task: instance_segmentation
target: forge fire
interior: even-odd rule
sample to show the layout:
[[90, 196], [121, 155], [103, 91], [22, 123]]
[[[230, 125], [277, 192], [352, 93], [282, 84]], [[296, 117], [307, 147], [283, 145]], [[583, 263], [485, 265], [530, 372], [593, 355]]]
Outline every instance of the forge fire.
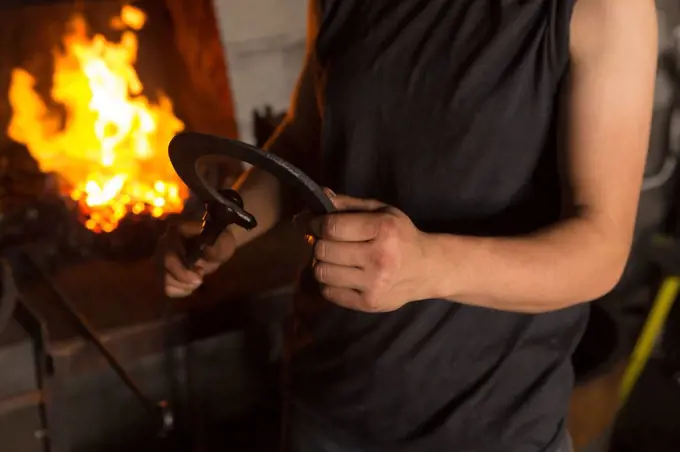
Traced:
[[64, 182], [62, 192], [76, 203], [86, 228], [96, 232], [111, 232], [125, 216], [143, 214], [161, 217], [168, 213], [181, 211], [187, 191], [175, 174], [167, 158], [167, 145], [176, 133], [183, 130], [184, 124], [174, 115], [172, 101], [163, 92], [155, 93], [152, 102], [146, 95], [135, 68], [138, 46], [137, 32], [145, 25], [146, 17], [142, 11], [130, 6], [124, 6], [119, 15], [110, 21], [111, 28], [120, 32], [120, 39], [116, 41], [107, 40], [102, 34], [91, 34], [83, 16], [73, 15], [60, 46], [52, 50], [54, 68], [49, 99], [43, 99], [36, 90], [37, 78], [22, 68], [13, 69], [9, 97], [13, 113], [7, 133], [10, 138], [26, 146], [43, 172], [57, 173]]

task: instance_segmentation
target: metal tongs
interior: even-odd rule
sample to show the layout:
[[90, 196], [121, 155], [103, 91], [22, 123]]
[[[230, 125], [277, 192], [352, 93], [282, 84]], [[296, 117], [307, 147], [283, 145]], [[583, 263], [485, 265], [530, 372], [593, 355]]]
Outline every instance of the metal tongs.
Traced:
[[201, 222], [202, 229], [200, 234], [190, 238], [185, 241], [185, 252], [183, 258], [183, 262], [186, 268], [192, 268], [196, 262], [202, 255], [205, 248], [214, 245], [219, 237], [230, 225], [235, 224], [249, 230], [257, 226], [257, 222], [254, 216], [244, 210], [243, 201], [240, 195], [234, 189], [223, 189], [218, 192], [222, 199], [218, 201], [213, 201], [205, 203], [205, 210]]
[[198, 168], [199, 161], [204, 158], [215, 157], [227, 157], [236, 159], [267, 171], [284, 184], [294, 188], [311, 213], [321, 215], [335, 211], [331, 201], [319, 186], [299, 169], [276, 155], [239, 141], [198, 133], [183, 133], [176, 136], [169, 145], [169, 156], [175, 171], [192, 192], [204, 203], [205, 207], [202, 224], [202, 232], [185, 243], [184, 265], [190, 269], [200, 257], [205, 248], [214, 244], [221, 233], [233, 224], [248, 230], [253, 229], [257, 224], [255, 217], [244, 209], [243, 201], [238, 193], [232, 189], [218, 190], [206, 182]]

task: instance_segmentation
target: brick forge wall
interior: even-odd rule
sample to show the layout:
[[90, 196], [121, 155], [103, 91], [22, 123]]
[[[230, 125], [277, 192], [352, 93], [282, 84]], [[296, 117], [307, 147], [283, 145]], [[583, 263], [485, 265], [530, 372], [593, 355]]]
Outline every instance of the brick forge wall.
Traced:
[[170, 15], [174, 34], [174, 43], [187, 72], [185, 81], [191, 86], [191, 90], [181, 89], [177, 95], [181, 97], [182, 105], [191, 117], [194, 130], [202, 132], [234, 137], [239, 136], [234, 113], [234, 104], [229, 79], [227, 56], [221, 41], [220, 32], [212, 0], [164, 0]]

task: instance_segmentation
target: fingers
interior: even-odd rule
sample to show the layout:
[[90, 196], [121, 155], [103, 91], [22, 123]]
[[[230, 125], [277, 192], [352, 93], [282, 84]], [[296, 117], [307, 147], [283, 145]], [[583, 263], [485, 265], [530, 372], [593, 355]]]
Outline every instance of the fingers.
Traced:
[[385, 203], [372, 199], [364, 199], [356, 198], [344, 195], [334, 195], [330, 197], [337, 210], [344, 211], [374, 211], [386, 207]]
[[323, 191], [328, 195], [339, 212], [333, 214], [312, 218], [308, 216], [301, 216], [297, 223], [308, 222], [308, 232], [319, 238], [340, 241], [356, 242], [372, 240], [377, 237], [380, 227], [381, 218], [380, 211], [388, 207], [383, 203], [373, 199], [362, 199], [334, 193], [326, 187]]
[[310, 222], [310, 232], [318, 238], [329, 240], [348, 242], [359, 242], [372, 240], [378, 237], [380, 229], [382, 218], [381, 214], [359, 212], [357, 213], [340, 213], [327, 215], [315, 218]]
[[201, 260], [207, 263], [216, 263], [220, 264], [226, 262], [234, 254], [236, 247], [235, 239], [233, 233], [227, 229], [221, 234], [213, 245], [205, 248]]
[[218, 270], [220, 266], [232, 257], [236, 249], [235, 237], [228, 229], [219, 236], [214, 245], [210, 246], [204, 248], [201, 259], [197, 260], [193, 267], [194, 270], [204, 276], [211, 274]]
[[332, 198], [336, 196], [336, 193], [331, 189], [327, 187], [323, 187], [322, 189], [325, 194], [330, 198]]
[[366, 286], [366, 276], [363, 270], [358, 268], [319, 262], [314, 267], [316, 280], [321, 284], [326, 285], [351, 289], [358, 290], [363, 290]]
[[199, 285], [202, 281], [202, 274], [194, 269], [189, 269], [185, 267], [184, 263], [180, 258], [178, 254], [173, 252], [168, 252], [165, 256], [165, 267], [166, 273], [179, 283], [191, 285]]
[[184, 287], [180, 286], [176, 286], [171, 283], [165, 285], [165, 292], [168, 297], [173, 298], [182, 298], [190, 296], [196, 289], [192, 288]]
[[202, 275], [194, 269], [187, 269], [179, 256], [184, 255], [184, 249], [183, 242], [184, 238], [197, 235], [201, 231], [201, 227], [200, 223], [192, 222], [187, 222], [180, 224], [171, 226], [168, 231], [162, 242], [162, 256], [166, 283], [183, 289], [200, 285], [202, 281]]
[[319, 261], [333, 264], [360, 268], [364, 267], [369, 260], [369, 256], [370, 250], [365, 243], [359, 242], [342, 242], [323, 240], [317, 240], [315, 245], [314, 254], [315, 259]]
[[199, 223], [188, 222], [172, 227], [163, 243], [164, 247], [163, 256], [164, 274], [164, 287], [167, 295], [175, 298], [188, 296], [196, 290], [203, 282], [205, 276], [215, 271], [232, 256], [236, 248], [233, 234], [227, 230], [220, 235], [214, 245], [205, 248], [201, 257], [191, 268], [187, 268], [181, 258], [185, 252], [183, 244], [185, 239], [200, 234], [202, 229]]
[[353, 289], [335, 287], [326, 285], [327, 286], [322, 286], [321, 291], [323, 297], [327, 300], [335, 304], [346, 308], [353, 309], [361, 304], [362, 300], [362, 294]]
[[203, 282], [202, 275], [198, 272], [185, 268], [177, 253], [170, 252], [165, 255], [165, 290], [167, 295], [171, 297], [181, 297], [188, 296], [200, 286]]
[[188, 238], [196, 236], [200, 234], [202, 230], [202, 226], [200, 222], [186, 222], [180, 223], [177, 227], [177, 232], [181, 237]]

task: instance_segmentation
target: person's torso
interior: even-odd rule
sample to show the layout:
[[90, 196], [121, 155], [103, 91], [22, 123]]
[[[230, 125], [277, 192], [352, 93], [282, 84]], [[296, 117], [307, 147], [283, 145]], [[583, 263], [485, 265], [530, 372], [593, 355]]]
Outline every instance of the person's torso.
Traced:
[[[321, 0], [316, 53], [324, 72], [322, 152], [323, 184], [341, 194], [378, 199], [405, 211], [422, 231], [478, 235], [512, 235], [529, 233], [559, 220], [564, 207], [557, 162], [557, 100], [569, 63], [568, 32], [573, 0]], [[294, 390], [309, 407], [378, 450], [446, 450], [486, 452], [535, 452], [544, 450], [559, 434], [572, 385], [570, 355], [582, 332], [588, 308], [581, 307], [540, 315], [527, 315], [471, 307], [440, 300], [424, 300], [387, 314], [364, 314], [325, 304], [322, 309], [297, 312], [313, 341], [296, 351], [293, 362]], [[314, 297], [305, 297], [313, 303], [326, 303]]]

